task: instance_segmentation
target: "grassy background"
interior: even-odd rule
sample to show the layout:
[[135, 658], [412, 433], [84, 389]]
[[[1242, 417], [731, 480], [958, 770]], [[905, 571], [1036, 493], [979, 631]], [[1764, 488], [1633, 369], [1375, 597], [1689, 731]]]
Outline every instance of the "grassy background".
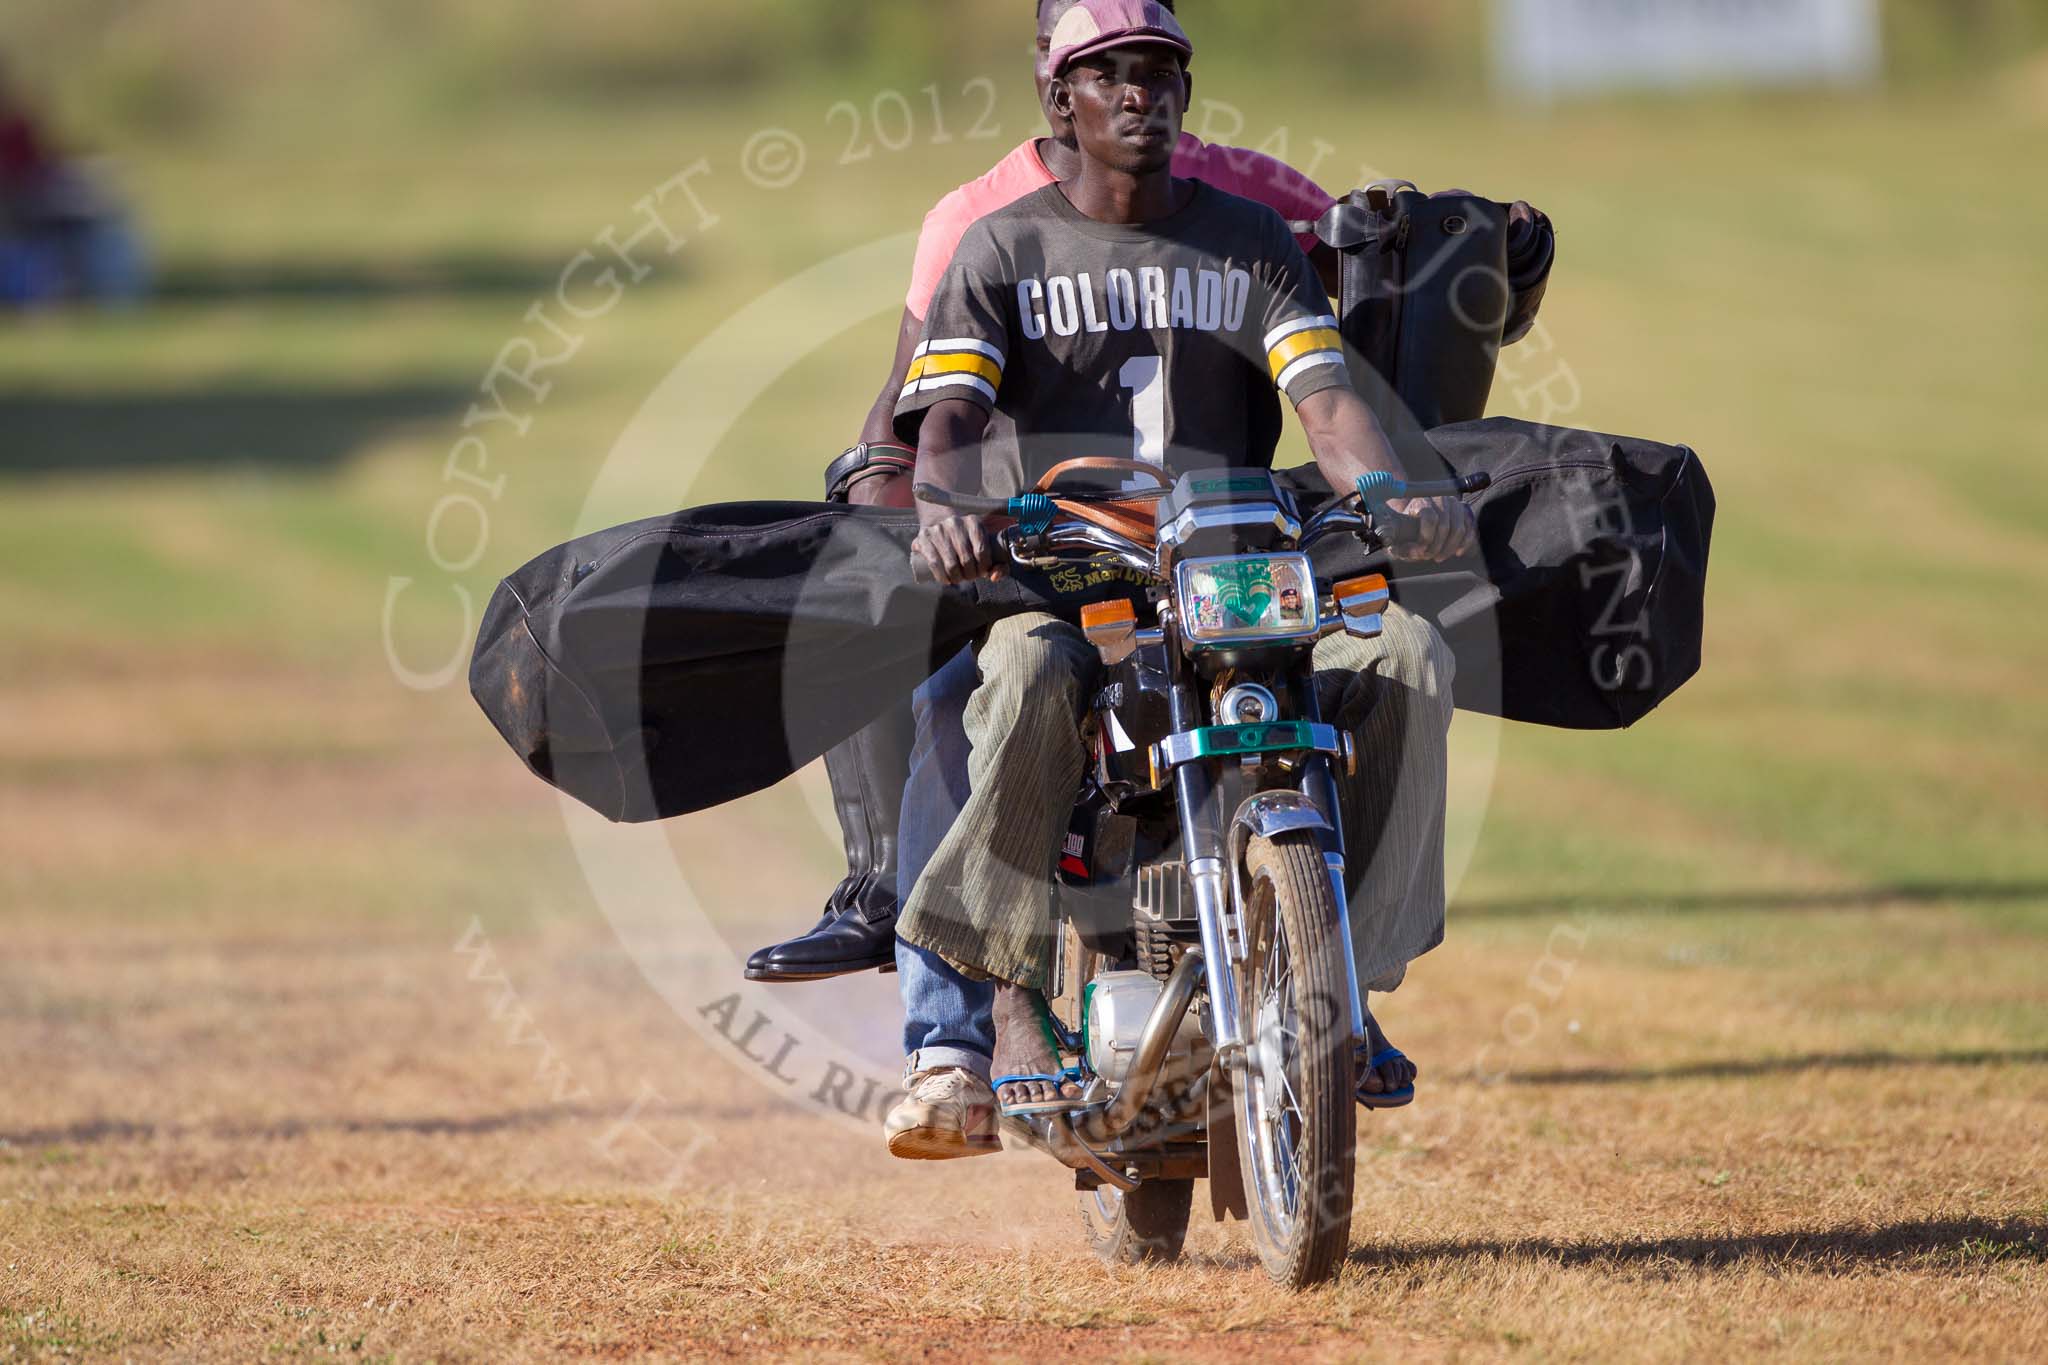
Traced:
[[[306, 89], [321, 90], [318, 112], [360, 122], [500, 111], [538, 100], [610, 106], [662, 95], [684, 80], [700, 90], [742, 90], [797, 77], [808, 83], [919, 86], [941, 69], [1008, 69], [1017, 57], [1025, 0], [957, 0], [940, 23], [918, 0], [842, 6], [805, 0], [587, 0], [572, 7], [532, 0], [366, 0], [347, 6], [314, 7], [267, 0], [29, 1], [0, 14], [0, 46], [86, 136], [174, 136], [255, 119], [290, 121], [307, 112]], [[1270, 17], [1258, 7], [1188, 1], [1185, 15], [1202, 41], [1201, 70], [1221, 88], [1286, 79], [1312, 98], [1359, 88], [1479, 97], [1488, 74], [1490, 0], [1295, 0], [1289, 11], [1316, 41], [1279, 48], [1271, 42]], [[1895, 87], [1969, 87], [2048, 40], [2048, 5], [2039, 0], [1880, 0], [1888, 81]]]
[[[1147, 1349], [1149, 1327], [1339, 1356], [1372, 1339], [1428, 1354], [1609, 1351], [2008, 1352], [2039, 1336], [2045, 1204], [2038, 1166], [2048, 1022], [2048, 630], [2048, 413], [2039, 394], [2048, 323], [2039, 5], [1889, 6], [1895, 79], [1880, 93], [1502, 108], [1477, 93], [1466, 6], [1388, 6], [1385, 17], [1435, 91], [1282, 81], [1249, 31], [1210, 45], [1201, 95], [1246, 110], [1245, 143], [1278, 139], [1334, 189], [1381, 172], [1537, 201], [1559, 222], [1563, 248], [1540, 339], [1507, 357], [1494, 409], [1696, 445], [1720, 494], [1703, 673], [1639, 728], [1607, 737], [1459, 723], [1460, 818], [1477, 839], [1446, 950], [1422, 962], [1389, 1016], [1441, 1090], [1375, 1131], [1368, 1184], [1387, 1195], [1337, 1296], [1297, 1310], [1246, 1289], [1241, 1246], [1220, 1236], [1188, 1277], [1126, 1282], [1112, 1311], [1073, 1246], [1056, 1171], [1005, 1161], [1001, 1176], [887, 1169], [878, 1147], [776, 1107], [641, 986], [592, 906], [548, 796], [507, 757], [458, 686], [410, 691], [393, 677], [382, 621], [391, 580], [411, 577], [390, 641], [408, 667], [435, 668], [463, 638], [450, 586], [473, 592], [573, 529], [594, 479], [641, 404], [691, 347], [769, 288], [843, 251], [914, 230], [928, 202], [1035, 128], [1011, 2], [936, 34], [922, 5], [808, 19], [797, 5], [362, 5], [324, 11], [166, 2], [9, 6], [0, 47], [120, 169], [157, 255], [161, 297], [134, 313], [0, 318], [0, 1062], [0, 1262], [0, 1358], [188, 1349], [315, 1354], [351, 1340], [407, 1357], [532, 1349], [858, 1349], [907, 1300], [916, 1310], [890, 1349], [938, 1348], [963, 1311], [1010, 1349]], [[437, 569], [426, 542], [448, 455], [488, 368], [575, 253], [700, 157], [704, 204], [720, 217], [593, 322], [522, 438], [495, 428], [488, 543], [473, 568]], [[711, 450], [661, 444], [612, 465], [630, 512], [736, 496], [809, 496], [878, 385], [895, 317], [886, 306], [806, 352]], [[733, 954], [807, 921], [837, 858], [800, 782], [673, 830]], [[650, 1073], [672, 1098], [663, 1132], [712, 1125], [716, 1189], [779, 1187], [711, 1237], [711, 1192], [649, 1197], [658, 1168], [592, 1165], [588, 1143]], [[555, 1103], [447, 948], [475, 918], [494, 935], [521, 991], [597, 1099]], [[855, 1034], [886, 1071], [892, 1006], [887, 979], [788, 993], [790, 1011]], [[807, 167], [786, 190], [751, 184], [740, 151], [770, 125], [803, 138]], [[866, 139], [888, 88], [916, 114], [904, 144], [848, 165], [850, 97]], [[1588, 930], [1564, 1001], [1530, 996], [1526, 976], [1564, 925]], [[962, 1200], [989, 1261], [963, 1265], [932, 1209]], [[1540, 1032], [1501, 1050], [1504, 1008], [1542, 1003]], [[793, 1217], [818, 1249], [792, 1263], [769, 1253]], [[986, 141], [963, 71], [998, 80]], [[862, 1289], [843, 1268], [868, 1259], [900, 1278]], [[1418, 1335], [1377, 1335], [1390, 1304]], [[1194, 12], [1199, 36], [1246, 20]]]

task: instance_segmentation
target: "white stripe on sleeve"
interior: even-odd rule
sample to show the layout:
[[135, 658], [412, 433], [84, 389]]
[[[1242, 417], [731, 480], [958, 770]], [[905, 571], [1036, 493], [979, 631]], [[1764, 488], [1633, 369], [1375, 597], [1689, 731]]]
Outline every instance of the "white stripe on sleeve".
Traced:
[[1336, 328], [1339, 324], [1334, 316], [1318, 316], [1298, 318], [1282, 324], [1267, 334], [1264, 343], [1265, 350], [1271, 350], [1287, 337], [1299, 332], [1315, 328]]
[[958, 372], [920, 380], [917, 385], [918, 392], [927, 392], [951, 386], [961, 386], [970, 387], [986, 397], [992, 405], [997, 399], [996, 390], [980, 377], [972, 374]]
[[932, 339], [920, 351], [927, 349], [933, 352], [966, 351], [980, 354], [992, 360], [1000, 370], [1006, 362], [1002, 351], [992, 345], [976, 339], [959, 338], [955, 339]]
[[1286, 390], [1299, 375], [1310, 369], [1327, 364], [1345, 364], [1345, 359], [1341, 351], [1323, 350], [1308, 353], [1289, 364], [1281, 373], [1277, 382], [1279, 389]]

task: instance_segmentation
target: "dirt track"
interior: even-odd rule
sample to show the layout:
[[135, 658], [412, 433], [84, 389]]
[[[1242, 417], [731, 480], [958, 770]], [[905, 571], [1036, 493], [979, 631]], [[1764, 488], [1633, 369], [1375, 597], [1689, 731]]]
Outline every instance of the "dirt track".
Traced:
[[[146, 778], [117, 793], [51, 774], [11, 828], [17, 883], [63, 858], [92, 885], [151, 878], [183, 911], [148, 915], [33, 902], [13, 917], [0, 979], [1, 1356], [484, 1358], [515, 1355], [1040, 1358], [1080, 1351], [1111, 1359], [2018, 1354], [2048, 1332], [2048, 1205], [2040, 1134], [2048, 1129], [2048, 1055], [1985, 1033], [1942, 1032], [1913, 1001], [1933, 970], [1950, 1002], [2025, 1001], [2033, 988], [2028, 930], [1921, 904], [1776, 904], [1766, 953], [1751, 910], [1671, 914], [1475, 904], [1389, 1011], [1426, 1073], [1416, 1107], [1366, 1121], [1353, 1258], [1335, 1289], [1295, 1299], [1268, 1292], [1237, 1230], [1201, 1224], [1182, 1268], [1109, 1273], [1082, 1252], [1064, 1174], [1030, 1153], [939, 1166], [892, 1162], [877, 1139], [792, 1102], [677, 1016], [577, 889], [552, 806], [486, 750], [416, 759], [221, 765], [200, 801]], [[756, 808], [678, 832], [716, 906], [766, 927], [812, 893], [816, 858], [729, 869]], [[296, 848], [336, 882], [317, 912], [267, 913], [266, 869]], [[379, 854], [406, 863], [413, 892], [348, 909], [347, 886], [380, 878]], [[888, 981], [841, 988], [874, 1014], [864, 1036], [887, 1038]], [[179, 851], [197, 829], [235, 859], [196, 867]], [[480, 884], [447, 893], [438, 857], [468, 859]], [[92, 830], [133, 830], [125, 858]], [[404, 831], [434, 811], [431, 847]]]

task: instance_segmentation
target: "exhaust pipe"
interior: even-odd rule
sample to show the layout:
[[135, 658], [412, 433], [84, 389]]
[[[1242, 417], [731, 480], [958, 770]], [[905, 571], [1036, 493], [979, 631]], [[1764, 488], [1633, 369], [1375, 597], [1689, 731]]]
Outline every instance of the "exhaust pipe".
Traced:
[[1086, 1116], [1084, 1138], [1095, 1144], [1111, 1142], [1129, 1129], [1144, 1111], [1156, 1089], [1175, 1038], [1195, 994], [1205, 979], [1202, 949], [1191, 945], [1169, 976], [1146, 1021], [1123, 1085], [1106, 1110]]

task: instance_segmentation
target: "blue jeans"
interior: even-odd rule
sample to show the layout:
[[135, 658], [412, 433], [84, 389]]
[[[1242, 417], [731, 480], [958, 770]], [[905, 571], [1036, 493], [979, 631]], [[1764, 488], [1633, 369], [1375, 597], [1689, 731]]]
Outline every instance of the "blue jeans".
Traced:
[[[967, 797], [969, 745], [964, 726], [965, 707], [980, 678], [972, 648], [963, 650], [928, 679], [912, 697], [916, 732], [898, 832], [899, 902], [904, 904]], [[895, 950], [905, 1021], [906, 1075], [936, 1067], [957, 1066], [988, 1079], [994, 1050], [994, 982], [969, 980], [936, 954], [898, 938]]]

